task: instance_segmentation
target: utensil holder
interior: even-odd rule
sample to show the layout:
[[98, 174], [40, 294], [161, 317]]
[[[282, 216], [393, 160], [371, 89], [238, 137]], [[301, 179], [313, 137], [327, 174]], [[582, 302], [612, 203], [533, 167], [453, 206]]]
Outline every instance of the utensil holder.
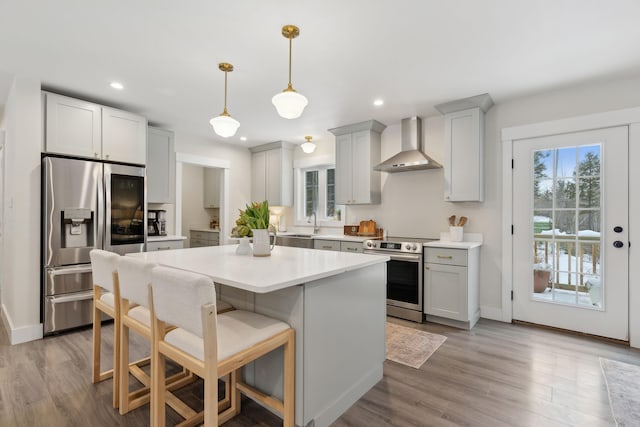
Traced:
[[463, 237], [464, 233], [463, 234], [464, 227], [460, 226], [450, 226], [449, 228], [450, 240], [453, 242], [459, 242], [463, 241]]

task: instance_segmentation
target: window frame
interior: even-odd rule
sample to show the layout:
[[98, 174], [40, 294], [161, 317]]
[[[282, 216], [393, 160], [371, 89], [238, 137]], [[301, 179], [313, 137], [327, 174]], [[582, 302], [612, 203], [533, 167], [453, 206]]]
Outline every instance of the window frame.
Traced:
[[[310, 162], [300, 162], [301, 164], [295, 165], [294, 172], [294, 184], [295, 226], [307, 226], [314, 225], [311, 217], [305, 215], [306, 205], [305, 195], [306, 185], [306, 172], [311, 171], [318, 171], [318, 191], [317, 196], [318, 200], [317, 207], [317, 225], [320, 227], [342, 227], [344, 224], [344, 205], [335, 204], [335, 211], [341, 210], [341, 218], [338, 222], [337, 216], [331, 217], [326, 217], [327, 201], [327, 170], [336, 168], [334, 162], [330, 162], [326, 161]], [[335, 184], [335, 174], [334, 176], [334, 186]]]

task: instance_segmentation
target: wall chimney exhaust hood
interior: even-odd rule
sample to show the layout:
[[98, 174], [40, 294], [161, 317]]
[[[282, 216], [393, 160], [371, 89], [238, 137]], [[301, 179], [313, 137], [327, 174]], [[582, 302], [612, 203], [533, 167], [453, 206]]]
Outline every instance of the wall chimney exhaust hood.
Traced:
[[415, 116], [401, 120], [401, 152], [374, 167], [374, 170], [391, 173], [416, 170], [433, 169], [439, 169], [443, 166], [427, 155], [422, 150], [422, 121], [420, 117]]

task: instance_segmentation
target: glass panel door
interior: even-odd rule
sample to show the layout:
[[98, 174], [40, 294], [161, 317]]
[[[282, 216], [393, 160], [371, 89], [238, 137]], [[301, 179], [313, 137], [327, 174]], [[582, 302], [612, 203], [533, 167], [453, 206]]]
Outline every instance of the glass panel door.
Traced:
[[531, 292], [533, 298], [543, 301], [584, 306], [599, 309], [603, 307], [600, 257], [601, 205], [601, 144], [535, 150], [533, 154], [533, 212], [531, 216], [531, 224], [533, 233], [532, 282]]

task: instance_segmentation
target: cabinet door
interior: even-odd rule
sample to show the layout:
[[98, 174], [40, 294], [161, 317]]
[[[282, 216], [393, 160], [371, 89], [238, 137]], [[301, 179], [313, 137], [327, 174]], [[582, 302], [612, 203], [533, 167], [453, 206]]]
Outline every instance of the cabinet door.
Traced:
[[93, 158], [100, 158], [101, 150], [101, 107], [95, 104], [55, 94], [46, 93], [45, 152]]
[[148, 136], [146, 168], [147, 178], [147, 197], [149, 203], [174, 203], [175, 187], [175, 161], [174, 138], [173, 132], [156, 128], [148, 127]]
[[482, 113], [478, 107], [445, 115], [445, 160], [444, 164], [445, 176], [445, 201], [483, 201], [483, 152], [482, 148], [483, 142], [483, 120]]
[[352, 136], [350, 134], [336, 136], [336, 145], [335, 194], [336, 204], [349, 204], [352, 202], [351, 191], [352, 186], [351, 182], [352, 172], [351, 168], [352, 158]]
[[351, 167], [352, 175], [352, 203], [370, 203], [371, 199], [371, 180], [372, 173], [370, 161], [370, 153], [371, 149], [370, 142], [370, 131], [360, 131], [352, 134], [352, 163]]
[[363, 251], [363, 244], [359, 242], [344, 242], [344, 241], [340, 243], [341, 251], [343, 252], [362, 253]]
[[279, 206], [283, 205], [282, 200], [282, 182], [281, 178], [282, 160], [282, 150], [277, 149], [275, 150], [271, 150], [265, 151], [266, 173], [266, 198], [270, 205]]
[[468, 321], [467, 298], [467, 267], [456, 266], [427, 263], [425, 266], [425, 288], [424, 305], [426, 314], [462, 321]]
[[340, 242], [338, 241], [328, 240], [314, 239], [314, 249], [326, 250], [335, 251], [340, 251], [341, 249]]
[[137, 164], [145, 164], [146, 160], [146, 146], [147, 120], [143, 117], [127, 112], [106, 107], [102, 107], [102, 158], [105, 160], [118, 161]]
[[220, 169], [210, 168], [204, 168], [204, 181], [203, 185], [204, 191], [204, 208], [220, 208], [220, 195], [221, 193], [220, 188], [221, 186]]
[[261, 201], [266, 200], [266, 152], [261, 152], [253, 153], [252, 158], [252, 178], [251, 193], [252, 201]]

